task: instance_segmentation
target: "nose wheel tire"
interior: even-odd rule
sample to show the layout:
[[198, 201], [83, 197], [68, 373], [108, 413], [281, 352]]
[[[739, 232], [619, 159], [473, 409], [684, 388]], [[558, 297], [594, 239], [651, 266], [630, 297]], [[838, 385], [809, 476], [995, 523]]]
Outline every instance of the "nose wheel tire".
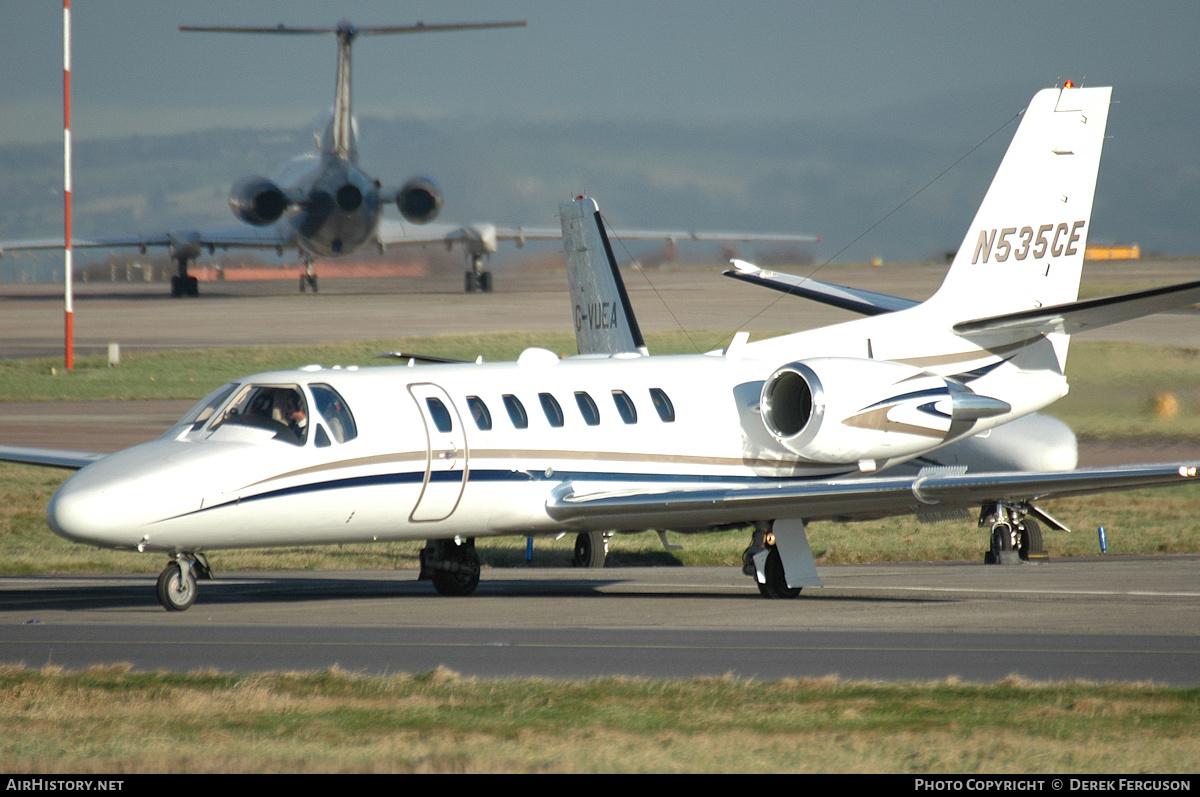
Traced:
[[189, 608], [195, 601], [197, 594], [197, 585], [190, 568], [185, 574], [178, 563], [172, 561], [161, 573], [157, 582], [157, 597], [162, 606], [169, 611], [183, 611]]

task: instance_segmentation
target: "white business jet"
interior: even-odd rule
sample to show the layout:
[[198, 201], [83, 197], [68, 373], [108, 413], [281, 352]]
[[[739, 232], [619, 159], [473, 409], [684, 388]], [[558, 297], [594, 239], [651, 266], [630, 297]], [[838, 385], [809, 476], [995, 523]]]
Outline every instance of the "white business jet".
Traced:
[[[647, 356], [637, 347], [612, 342], [565, 360], [544, 349], [528, 349], [514, 363], [470, 363], [282, 371], [251, 376], [216, 389], [159, 439], [106, 457], [0, 448], [3, 459], [83, 468], [64, 483], [48, 505], [48, 524], [59, 535], [89, 545], [168, 555], [157, 593], [167, 610], [186, 610], [196, 598], [196, 578], [211, 576], [205, 550], [412, 539], [430, 541], [422, 553], [422, 572], [442, 594], [468, 595], [479, 583], [478, 537], [665, 528], [696, 532], [738, 525], [755, 527], [745, 563], [765, 597], [786, 598], [819, 581], [807, 539], [805, 524], [982, 507], [995, 561], [1006, 561], [1031, 544], [1025, 521], [1034, 518], [1061, 529], [1035, 502], [1050, 497], [1189, 482], [1197, 477], [1197, 462], [1074, 470], [973, 470], [971, 464], [921, 468], [912, 464], [1042, 409], [1067, 393], [1065, 366], [1070, 334], [1200, 301], [1200, 281], [1089, 301], [1076, 301], [1111, 88], [1044, 89], [1034, 97], [940, 290], [926, 302], [821, 329], [752, 342], [740, 334], [727, 349], [698, 355]], [[595, 202], [583, 197], [560, 207], [567, 257], [613, 258]], [[585, 323], [617, 334], [601, 307]]]

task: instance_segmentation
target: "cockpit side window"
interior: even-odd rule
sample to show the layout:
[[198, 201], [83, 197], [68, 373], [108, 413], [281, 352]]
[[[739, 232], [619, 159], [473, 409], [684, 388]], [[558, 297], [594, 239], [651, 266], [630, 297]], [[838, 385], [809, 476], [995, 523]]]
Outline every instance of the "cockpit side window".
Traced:
[[298, 386], [262, 385], [248, 385], [236, 396], [211, 428], [215, 430], [224, 424], [247, 426], [266, 429], [275, 433], [274, 438], [296, 445], [303, 445], [307, 438], [308, 428], [308, 408], [303, 393]]
[[338, 444], [346, 442], [357, 438], [357, 430], [354, 418], [342, 396], [330, 386], [323, 384], [310, 384], [309, 387], [318, 410], [328, 423], [330, 434]]

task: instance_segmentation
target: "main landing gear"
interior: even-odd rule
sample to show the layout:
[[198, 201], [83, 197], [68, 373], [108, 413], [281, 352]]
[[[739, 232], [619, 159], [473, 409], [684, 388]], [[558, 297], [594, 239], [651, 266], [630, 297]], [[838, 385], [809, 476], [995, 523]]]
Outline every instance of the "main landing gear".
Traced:
[[[743, 553], [743, 573], [755, 578], [760, 594], [766, 598], [796, 598], [800, 593], [802, 588], [793, 588], [788, 585], [785, 575], [781, 557], [776, 544], [771, 522], [758, 522], [755, 527], [750, 544]], [[756, 557], [760, 559], [765, 552], [765, 562], [762, 566], [764, 578], [759, 578]]]
[[577, 535], [572, 558], [572, 567], [597, 568], [604, 568], [608, 552], [608, 540], [612, 536], [610, 532], [584, 532]]
[[474, 592], [479, 582], [481, 562], [475, 548], [475, 538], [456, 538], [447, 540], [429, 540], [420, 553], [420, 573], [419, 580], [432, 580], [434, 586], [439, 594], [449, 596], [465, 596]]
[[[981, 510], [979, 526], [990, 528], [990, 545], [984, 556], [984, 564], [1018, 564], [1023, 561], [1047, 559], [1048, 555], [1044, 548], [1043, 536], [1040, 524], [1028, 516], [1033, 508], [1029, 505], [1008, 505], [993, 503], [984, 505]], [[1048, 517], [1039, 510], [1040, 515]]]
[[492, 291], [492, 274], [483, 268], [484, 256], [479, 254], [468, 254], [471, 269], [465, 272], [465, 293], [481, 292], [488, 293]]
[[168, 563], [158, 578], [156, 591], [159, 602], [167, 611], [183, 611], [189, 608], [195, 601], [198, 589], [196, 583], [197, 579], [212, 579], [211, 567], [203, 553], [181, 553]]
[[302, 257], [305, 270], [300, 276], [299, 281], [299, 293], [306, 293], [306, 286], [311, 288], [314, 295], [318, 293], [318, 282], [313, 267], [313, 258], [306, 254]]

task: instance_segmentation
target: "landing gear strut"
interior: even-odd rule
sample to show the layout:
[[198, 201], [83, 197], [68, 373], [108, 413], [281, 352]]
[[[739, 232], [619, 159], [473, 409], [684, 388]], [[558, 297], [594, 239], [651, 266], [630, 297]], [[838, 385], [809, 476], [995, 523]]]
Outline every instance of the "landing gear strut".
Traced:
[[492, 292], [492, 273], [484, 270], [483, 263], [485, 257], [481, 254], [468, 253], [471, 269], [465, 273], [465, 292], [469, 293], [478, 292]]
[[420, 573], [419, 580], [430, 579], [439, 594], [449, 596], [462, 596], [471, 594], [477, 587], [479, 580], [481, 563], [475, 548], [474, 537], [465, 539], [430, 540], [420, 554]]
[[194, 603], [198, 591], [196, 583], [197, 579], [212, 579], [212, 570], [202, 553], [184, 553], [177, 555], [164, 569], [157, 580], [156, 593], [160, 603], [167, 611], [184, 611]]
[[311, 287], [313, 295], [318, 293], [318, 282], [313, 267], [313, 258], [309, 255], [305, 254], [302, 259], [304, 264], [305, 270], [299, 279], [299, 293], [306, 293], [306, 286]]

